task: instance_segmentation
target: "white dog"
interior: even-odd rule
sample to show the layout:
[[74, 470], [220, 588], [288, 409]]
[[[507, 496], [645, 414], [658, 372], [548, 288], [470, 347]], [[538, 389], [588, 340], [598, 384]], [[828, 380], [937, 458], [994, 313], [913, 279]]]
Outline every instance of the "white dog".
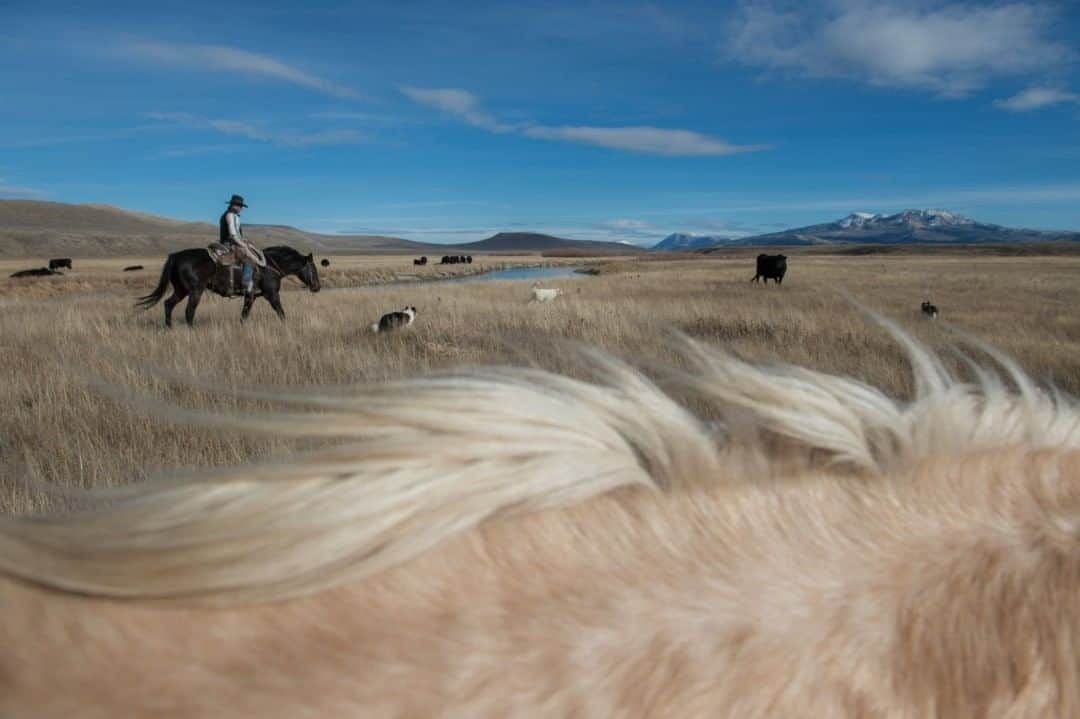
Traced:
[[548, 289], [533, 287], [532, 290], [532, 298], [531, 302], [550, 302], [563, 293], [562, 289]]

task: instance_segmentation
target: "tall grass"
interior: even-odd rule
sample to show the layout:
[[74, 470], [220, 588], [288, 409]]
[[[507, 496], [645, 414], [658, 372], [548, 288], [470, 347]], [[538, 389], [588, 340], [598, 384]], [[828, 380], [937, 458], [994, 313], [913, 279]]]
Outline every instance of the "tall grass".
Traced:
[[[298, 449], [288, 441], [175, 423], [114, 395], [120, 390], [154, 398], [160, 408], [170, 404], [215, 412], [259, 412], [260, 404], [236, 399], [220, 387], [305, 387], [330, 392], [334, 386], [408, 376], [462, 364], [527, 363], [573, 373], [566, 340], [584, 342], [649, 366], [674, 362], [667, 331], [675, 329], [725, 345], [742, 356], [782, 360], [854, 376], [899, 393], [911, 392], [909, 374], [899, 349], [842, 298], [840, 290], [897, 320], [933, 347], [956, 341], [946, 325], [955, 324], [1013, 355], [1036, 376], [1051, 379], [1065, 390], [1080, 393], [1080, 316], [1074, 310], [1080, 297], [1080, 258], [847, 257], [793, 256], [783, 287], [751, 285], [752, 258], [697, 259], [680, 261], [609, 260], [601, 276], [552, 281], [566, 293], [551, 304], [529, 304], [529, 282], [397, 284], [342, 288], [350, 282], [348, 260], [331, 259], [340, 280], [318, 295], [292, 290], [283, 297], [288, 320], [281, 324], [261, 299], [247, 325], [238, 324], [239, 304], [212, 297], [200, 307], [196, 328], [163, 329], [160, 306], [144, 314], [131, 309], [131, 300], [144, 286], [70, 288], [25, 297], [6, 280], [0, 290], [0, 500], [0, 511], [35, 511], [54, 503], [35, 482], [87, 488], [140, 480], [161, 472], [234, 463]], [[419, 308], [416, 326], [397, 334], [371, 335], [366, 328], [382, 313], [409, 304]], [[930, 298], [942, 311], [936, 324], [920, 316], [919, 302]], [[391, 260], [367, 260], [354, 272], [387, 273]], [[187, 380], [152, 375], [148, 368], [159, 368]]]

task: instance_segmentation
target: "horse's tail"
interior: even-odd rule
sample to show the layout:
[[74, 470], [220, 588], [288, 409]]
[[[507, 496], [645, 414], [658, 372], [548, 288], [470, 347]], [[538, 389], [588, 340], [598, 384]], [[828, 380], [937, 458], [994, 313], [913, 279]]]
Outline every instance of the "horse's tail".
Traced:
[[143, 309], [148, 309], [153, 306], [162, 299], [167, 289], [172, 270], [175, 260], [175, 253], [171, 253], [167, 258], [162, 271], [159, 282], [156, 288], [149, 294], [139, 298], [136, 303], [136, 307]]

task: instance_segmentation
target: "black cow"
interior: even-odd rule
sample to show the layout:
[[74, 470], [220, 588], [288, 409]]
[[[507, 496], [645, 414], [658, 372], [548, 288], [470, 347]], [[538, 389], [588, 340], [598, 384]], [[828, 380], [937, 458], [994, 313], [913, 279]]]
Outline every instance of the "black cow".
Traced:
[[467, 263], [470, 264], [473, 262], [473, 259], [471, 255], [469, 255], [465, 257]]
[[322, 267], [329, 267], [330, 263], [329, 259], [323, 258], [320, 263]]
[[72, 262], [71, 258], [57, 258], [55, 259], [50, 259], [48, 265], [48, 269], [53, 270], [60, 268], [72, 269]]
[[938, 308], [932, 304], [928, 301], [924, 301], [921, 305], [921, 309], [922, 313], [926, 315], [932, 319], [936, 319], [938, 315]]
[[413, 260], [414, 265], [423, 266], [427, 264], [428, 260], [426, 256], [423, 256], [418, 259]]
[[756, 261], [756, 273], [751, 281], [756, 283], [761, 277], [766, 285], [769, 279], [774, 279], [777, 284], [781, 284], [787, 268], [786, 256], [782, 255], [774, 255], [758, 254]]
[[31, 277], [48, 276], [62, 274], [45, 267], [41, 268], [29, 269], [16, 272], [9, 276], [13, 278]]
[[133, 265], [129, 266], [123, 267], [123, 271], [126, 272], [139, 271], [144, 269], [144, 265]]

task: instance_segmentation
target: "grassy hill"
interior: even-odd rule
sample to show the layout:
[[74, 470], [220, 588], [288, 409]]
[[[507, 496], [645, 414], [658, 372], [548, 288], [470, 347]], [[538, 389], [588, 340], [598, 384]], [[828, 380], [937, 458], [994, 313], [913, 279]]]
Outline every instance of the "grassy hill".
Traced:
[[[163, 254], [188, 247], [204, 246], [217, 239], [218, 231], [216, 224], [184, 221], [130, 211], [106, 205], [83, 205], [23, 200], [0, 200], [0, 257], [41, 257], [64, 256], [82, 257], [131, 256]], [[303, 250], [329, 254], [353, 254], [433, 251], [432, 246], [391, 237], [360, 235], [341, 236], [310, 233], [286, 226], [245, 224], [245, 234], [259, 245], [289, 244]]]
[[[0, 257], [93, 257], [158, 255], [189, 247], [204, 246], [218, 238], [217, 224], [184, 221], [131, 211], [106, 205], [72, 204], [24, 200], [0, 200]], [[617, 243], [570, 240], [537, 233], [500, 233], [479, 242], [450, 245], [420, 243], [394, 237], [371, 235], [328, 235], [303, 231], [291, 226], [244, 224], [245, 235], [261, 247], [286, 244], [307, 252], [322, 254], [424, 254], [437, 257], [446, 254], [573, 251], [588, 254], [626, 254], [640, 252], [638, 248]]]
[[595, 254], [636, 254], [642, 252], [641, 248], [614, 242], [605, 242], [572, 240], [539, 233], [523, 232], [501, 232], [483, 240], [457, 245], [458, 249], [468, 252], [544, 252], [568, 250], [586, 250]]

